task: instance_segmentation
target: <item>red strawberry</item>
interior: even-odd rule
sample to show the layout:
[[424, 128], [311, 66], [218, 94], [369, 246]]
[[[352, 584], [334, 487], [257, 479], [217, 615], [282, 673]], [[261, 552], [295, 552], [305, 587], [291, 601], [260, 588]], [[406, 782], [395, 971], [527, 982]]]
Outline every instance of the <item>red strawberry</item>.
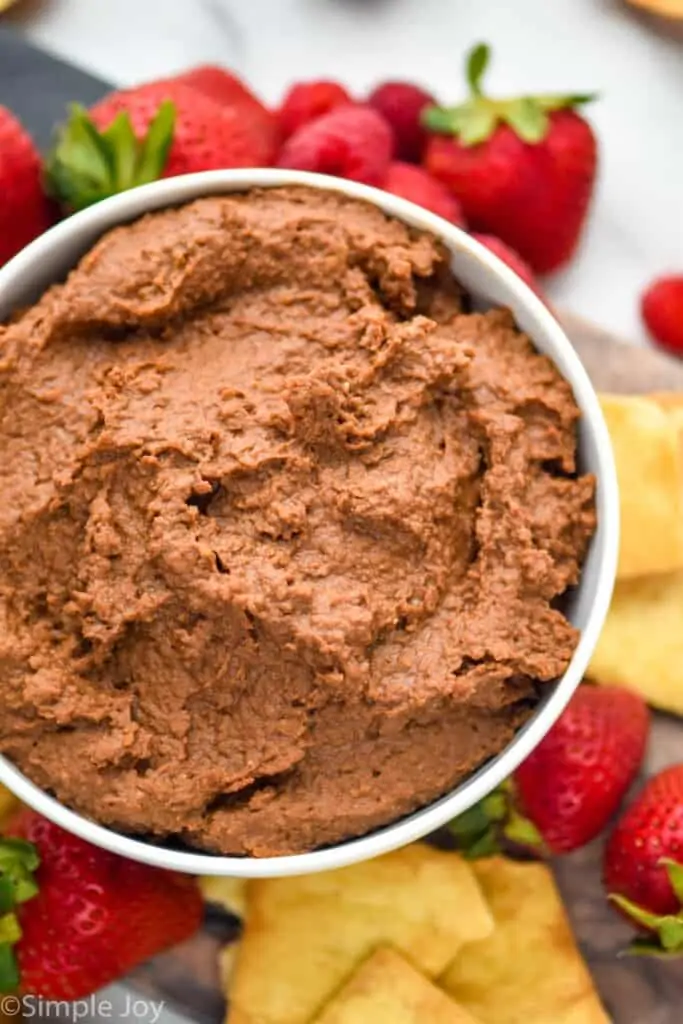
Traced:
[[683, 355], [683, 275], [671, 275], [655, 281], [645, 292], [641, 301], [642, 316], [653, 338], [664, 348], [677, 355]]
[[0, 991], [20, 987], [22, 992], [56, 1000], [81, 999], [130, 971], [133, 967], [165, 949], [190, 937], [199, 927], [203, 914], [202, 898], [195, 878], [146, 866], [91, 846], [30, 811], [21, 811], [7, 830], [12, 837], [0, 840], [0, 893], [5, 900], [2, 912], [13, 911], [9, 919], [19, 922], [21, 931], [5, 928], [0, 966]]
[[604, 855], [604, 884], [614, 903], [629, 920], [643, 930], [651, 933], [650, 939], [635, 944], [639, 951], [683, 953], [683, 763], [668, 768], [652, 778], [619, 820], [609, 839]]
[[52, 219], [49, 205], [41, 185], [41, 160], [30, 138], [21, 125], [8, 110], [0, 106], [0, 266], [6, 262], [27, 244], [49, 227]]
[[223, 106], [230, 107], [241, 115], [263, 138], [267, 147], [267, 163], [274, 161], [280, 143], [280, 131], [276, 114], [267, 108], [255, 94], [235, 75], [222, 67], [211, 65], [202, 65], [176, 76], [173, 80], [194, 89]]
[[127, 91], [111, 93], [89, 110], [92, 120], [100, 130], [105, 130], [120, 113], [128, 113], [134, 132], [142, 136], [150, 126], [164, 101], [171, 101], [175, 108], [175, 121], [172, 144], [164, 171], [165, 177], [202, 170], [229, 167], [263, 166], [268, 164], [270, 140], [264, 140], [258, 128], [231, 107], [222, 106], [187, 85], [170, 82], [144, 85]]
[[340, 106], [352, 103], [352, 98], [344, 87], [337, 82], [325, 80], [296, 83], [287, 93], [279, 112], [279, 122], [283, 137], [287, 138], [304, 125]]
[[93, 107], [89, 115], [79, 106], [73, 107], [70, 119], [62, 129], [48, 164], [48, 179], [52, 193], [70, 209], [81, 209], [108, 196], [157, 179], [209, 169], [264, 166], [270, 159], [271, 143], [257, 127], [247, 121], [239, 111], [219, 104], [184, 84], [169, 81], [149, 84], [125, 91], [112, 93]]
[[649, 727], [649, 712], [641, 696], [619, 687], [581, 685], [554, 726], [526, 760], [517, 769], [515, 781], [521, 807], [541, 833], [548, 847], [555, 853], [567, 852], [586, 844], [601, 831], [615, 812], [636, 776], [644, 755]]
[[200, 65], [175, 76], [171, 80], [193, 88], [222, 105], [241, 109], [246, 112], [253, 111], [261, 115], [274, 116], [269, 111], [241, 79], [228, 70], [217, 65]]
[[396, 156], [401, 160], [418, 163], [421, 158], [426, 138], [426, 132], [421, 122], [421, 113], [427, 108], [435, 105], [436, 101], [430, 93], [412, 83], [400, 81], [390, 81], [380, 85], [369, 95], [368, 104], [379, 112], [391, 126], [394, 134]]
[[472, 95], [464, 104], [451, 108], [428, 108], [423, 114], [423, 122], [434, 132], [427, 144], [423, 163], [428, 170], [452, 190], [461, 202], [466, 217], [473, 229], [497, 235], [525, 258], [537, 273], [552, 271], [568, 261], [576, 248], [592, 194], [597, 162], [596, 140], [590, 125], [572, 109], [594, 97], [586, 95], [543, 95], [493, 101], [481, 92], [481, 80], [489, 59], [489, 48], [481, 44], [469, 55], [467, 72]]
[[508, 266], [535, 292], [542, 297], [542, 292], [535, 275], [528, 263], [515, 251], [495, 236], [486, 234], [473, 233], [472, 237], [481, 243]]
[[299, 129], [285, 142], [278, 160], [279, 167], [319, 172], [376, 185], [384, 179], [390, 163], [393, 143], [391, 129], [377, 112], [367, 107], [348, 105], [336, 109]]
[[564, 853], [581, 847], [598, 835], [615, 812], [636, 776], [644, 755], [649, 727], [649, 712], [641, 697], [620, 687], [597, 687], [584, 684], [579, 687], [566, 709], [542, 741], [517, 770], [511, 783], [492, 794], [451, 826], [454, 833], [473, 854], [481, 855], [497, 850], [497, 832], [509, 840], [531, 846], [544, 846], [554, 853]]
[[442, 184], [432, 177], [422, 168], [406, 163], [396, 161], [391, 163], [381, 186], [384, 190], [413, 202], [464, 228], [464, 220], [460, 205], [457, 200]]

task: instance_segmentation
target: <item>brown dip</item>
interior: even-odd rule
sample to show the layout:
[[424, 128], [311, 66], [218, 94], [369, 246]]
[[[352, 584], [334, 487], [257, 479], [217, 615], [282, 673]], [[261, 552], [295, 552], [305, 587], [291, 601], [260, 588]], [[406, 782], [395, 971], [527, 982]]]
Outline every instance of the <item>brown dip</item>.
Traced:
[[506, 312], [468, 313], [439, 244], [359, 201], [301, 187], [198, 200], [107, 233], [68, 278], [0, 333], [0, 675], [2, 690], [0, 748], [35, 782], [78, 811], [119, 830], [175, 837], [207, 850], [260, 856], [298, 852], [365, 833], [435, 799], [504, 746], [535, 706], [540, 686], [564, 673], [578, 638], [554, 600], [575, 582], [595, 522], [593, 479], [575, 476], [577, 404], [551, 361], [536, 353]]

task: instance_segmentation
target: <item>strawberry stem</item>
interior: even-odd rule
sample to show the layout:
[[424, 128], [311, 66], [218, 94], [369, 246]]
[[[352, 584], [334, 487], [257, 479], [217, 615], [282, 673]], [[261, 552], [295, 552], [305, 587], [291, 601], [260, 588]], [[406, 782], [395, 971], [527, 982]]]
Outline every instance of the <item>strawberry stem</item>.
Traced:
[[490, 47], [485, 43], [479, 43], [468, 54], [466, 60], [466, 78], [473, 96], [482, 96], [481, 82], [490, 60]]

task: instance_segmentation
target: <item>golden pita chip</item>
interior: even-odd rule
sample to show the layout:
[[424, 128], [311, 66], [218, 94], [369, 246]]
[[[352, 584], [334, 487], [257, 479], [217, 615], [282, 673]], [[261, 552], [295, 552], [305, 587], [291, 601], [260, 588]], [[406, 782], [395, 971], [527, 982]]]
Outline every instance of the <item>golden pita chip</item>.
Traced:
[[247, 879], [210, 876], [204, 876], [199, 879], [199, 884], [205, 901], [214, 903], [219, 905], [229, 912], [240, 918], [244, 916], [246, 904]]
[[662, 408], [669, 412], [673, 413], [679, 422], [683, 422], [683, 392], [676, 391], [670, 392], [655, 392], [646, 396], [653, 400]]
[[493, 913], [496, 927], [492, 936], [462, 949], [439, 982], [456, 1000], [484, 1024], [611, 1024], [594, 989], [592, 979], [577, 947], [560, 897], [549, 869], [540, 863], [517, 863], [500, 857], [473, 862], [476, 875]]
[[648, 397], [602, 395], [601, 402], [614, 450], [620, 489], [621, 521], [621, 540], [618, 579], [683, 569], [683, 465], [678, 428], [672, 416], [656, 401]]
[[231, 986], [230, 1024], [307, 1024], [358, 965], [380, 945], [391, 944], [429, 977], [441, 973], [461, 946], [490, 934], [494, 924], [470, 865], [456, 854], [435, 850], [423, 844], [416, 844], [376, 859], [334, 871], [300, 877], [252, 881], [249, 886], [245, 932], [240, 943]]
[[620, 684], [638, 692], [651, 704], [665, 710], [683, 715], [683, 572], [619, 581], [616, 586], [609, 612], [589, 668], [589, 676], [597, 682]]
[[670, 420], [676, 428], [678, 440], [679, 462], [683, 467], [683, 392], [670, 392], [668, 393], [659, 393], [651, 396], [655, 401], [667, 414]]
[[668, 392], [664, 393], [655, 393], [649, 396], [667, 415], [670, 421], [676, 429], [678, 442], [679, 459], [683, 465], [683, 392]]
[[314, 1020], [313, 1024], [477, 1024], [474, 1018], [456, 1003], [393, 949], [385, 947], [377, 950], [355, 973], [350, 980]]

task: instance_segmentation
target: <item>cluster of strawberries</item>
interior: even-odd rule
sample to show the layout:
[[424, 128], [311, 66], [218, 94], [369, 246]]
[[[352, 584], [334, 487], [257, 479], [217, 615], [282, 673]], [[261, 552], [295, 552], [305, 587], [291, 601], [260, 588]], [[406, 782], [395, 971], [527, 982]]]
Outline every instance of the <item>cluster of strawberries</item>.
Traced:
[[[647, 746], [651, 714], [640, 695], [620, 687], [582, 684], [553, 728], [504, 785], [451, 824], [451, 830], [470, 856], [480, 856], [511, 848], [552, 855], [567, 854], [586, 845], [608, 828], [640, 771]], [[612, 827], [604, 849], [603, 876], [606, 895], [640, 933], [632, 950], [657, 954], [683, 954], [683, 763], [672, 765], [650, 779]]]
[[[575, 251], [589, 207], [596, 172], [597, 148], [593, 130], [576, 109], [594, 97], [585, 94], [533, 95], [502, 99], [488, 97], [483, 90], [483, 76], [490, 58], [489, 48], [481, 43], [467, 57], [468, 98], [454, 107], [441, 107], [433, 95], [411, 82], [384, 82], [364, 98], [355, 97], [334, 80], [295, 83], [277, 110], [269, 109], [236, 75], [216, 66], [199, 67], [178, 76], [111, 93], [89, 111], [74, 105], [44, 166], [23, 128], [0, 107], [0, 266], [62, 213], [69, 213], [122, 190], [163, 177], [210, 169], [276, 166], [331, 174], [373, 185], [410, 200], [468, 230], [539, 293], [535, 275], [551, 272], [566, 263]], [[655, 338], [668, 349], [683, 352], [683, 277], [675, 276], [657, 284], [644, 299], [643, 314]]]

